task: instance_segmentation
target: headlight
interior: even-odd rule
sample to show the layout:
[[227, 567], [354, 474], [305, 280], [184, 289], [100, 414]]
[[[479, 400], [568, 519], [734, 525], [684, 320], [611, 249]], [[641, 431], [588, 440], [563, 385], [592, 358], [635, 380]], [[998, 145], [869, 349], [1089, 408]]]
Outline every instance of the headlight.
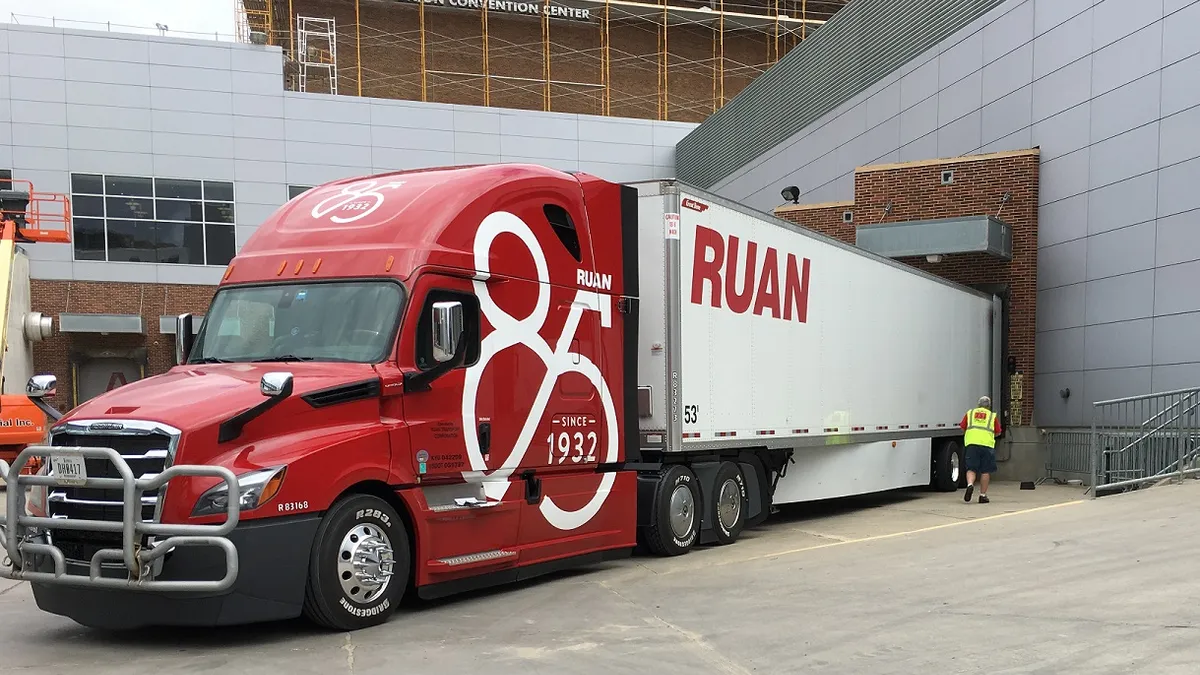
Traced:
[[[238, 500], [241, 511], [251, 510], [259, 507], [273, 499], [281, 487], [286, 471], [285, 465], [246, 473], [237, 477], [238, 487]], [[223, 481], [204, 493], [199, 499], [192, 513], [193, 517], [224, 514], [227, 512], [229, 496], [227, 483]]]

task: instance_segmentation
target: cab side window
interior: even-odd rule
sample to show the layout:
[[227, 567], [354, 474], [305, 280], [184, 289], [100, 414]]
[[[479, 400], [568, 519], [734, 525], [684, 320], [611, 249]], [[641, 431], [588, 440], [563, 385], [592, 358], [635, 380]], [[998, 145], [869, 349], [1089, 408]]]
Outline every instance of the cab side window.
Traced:
[[477, 363], [480, 357], [480, 312], [478, 300], [473, 294], [434, 288], [426, 295], [417, 328], [416, 343], [416, 364], [421, 371], [429, 370], [438, 364], [433, 356], [432, 334], [433, 328], [432, 309], [435, 302], [456, 301], [461, 303], [463, 308], [463, 339], [467, 345], [464, 362], [461, 367], [468, 367]]
[[566, 209], [556, 204], [546, 204], [542, 209], [552, 229], [571, 256], [578, 262], [582, 261], [579, 236], [574, 223]]

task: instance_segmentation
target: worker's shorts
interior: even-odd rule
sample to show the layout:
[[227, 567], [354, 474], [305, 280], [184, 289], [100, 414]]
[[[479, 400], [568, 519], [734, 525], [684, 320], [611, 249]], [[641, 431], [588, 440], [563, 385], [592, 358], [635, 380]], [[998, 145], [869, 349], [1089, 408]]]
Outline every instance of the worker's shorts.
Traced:
[[965, 449], [965, 459], [966, 469], [977, 474], [988, 474], [995, 473], [997, 469], [994, 448], [977, 445], [968, 445]]

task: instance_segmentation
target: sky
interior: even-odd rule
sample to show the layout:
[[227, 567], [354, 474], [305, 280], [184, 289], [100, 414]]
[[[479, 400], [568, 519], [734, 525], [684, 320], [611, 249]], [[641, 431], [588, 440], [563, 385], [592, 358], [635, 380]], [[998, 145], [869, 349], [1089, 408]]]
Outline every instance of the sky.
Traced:
[[0, 0], [0, 23], [51, 25], [51, 18], [61, 27], [105, 30], [104, 23], [111, 22], [113, 31], [145, 33], [157, 33], [155, 23], [164, 24], [169, 28], [167, 34], [182, 37], [215, 37], [218, 33], [221, 40], [232, 40], [235, 32], [235, 9], [238, 0]]

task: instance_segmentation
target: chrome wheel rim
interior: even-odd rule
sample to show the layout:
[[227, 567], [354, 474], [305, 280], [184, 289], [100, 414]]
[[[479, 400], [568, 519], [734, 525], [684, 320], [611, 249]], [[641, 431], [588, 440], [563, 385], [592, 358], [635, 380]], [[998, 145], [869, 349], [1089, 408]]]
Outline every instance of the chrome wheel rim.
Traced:
[[737, 482], [730, 478], [724, 482], [721, 488], [718, 500], [718, 517], [726, 530], [732, 530], [740, 515], [741, 503], [741, 497]]
[[960, 474], [959, 456], [957, 452], [952, 452], [950, 456], [950, 470], [952, 481], [957, 484]]
[[670, 502], [670, 522], [673, 533], [677, 539], [683, 539], [689, 534], [693, 526], [695, 516], [694, 511], [694, 501], [690, 490], [687, 486], [681, 485], [676, 487], [672, 494]]
[[342, 590], [346, 598], [358, 604], [370, 604], [386, 591], [391, 581], [394, 565], [394, 552], [389, 538], [379, 527], [371, 523], [359, 523], [347, 532], [338, 548], [337, 571]]

